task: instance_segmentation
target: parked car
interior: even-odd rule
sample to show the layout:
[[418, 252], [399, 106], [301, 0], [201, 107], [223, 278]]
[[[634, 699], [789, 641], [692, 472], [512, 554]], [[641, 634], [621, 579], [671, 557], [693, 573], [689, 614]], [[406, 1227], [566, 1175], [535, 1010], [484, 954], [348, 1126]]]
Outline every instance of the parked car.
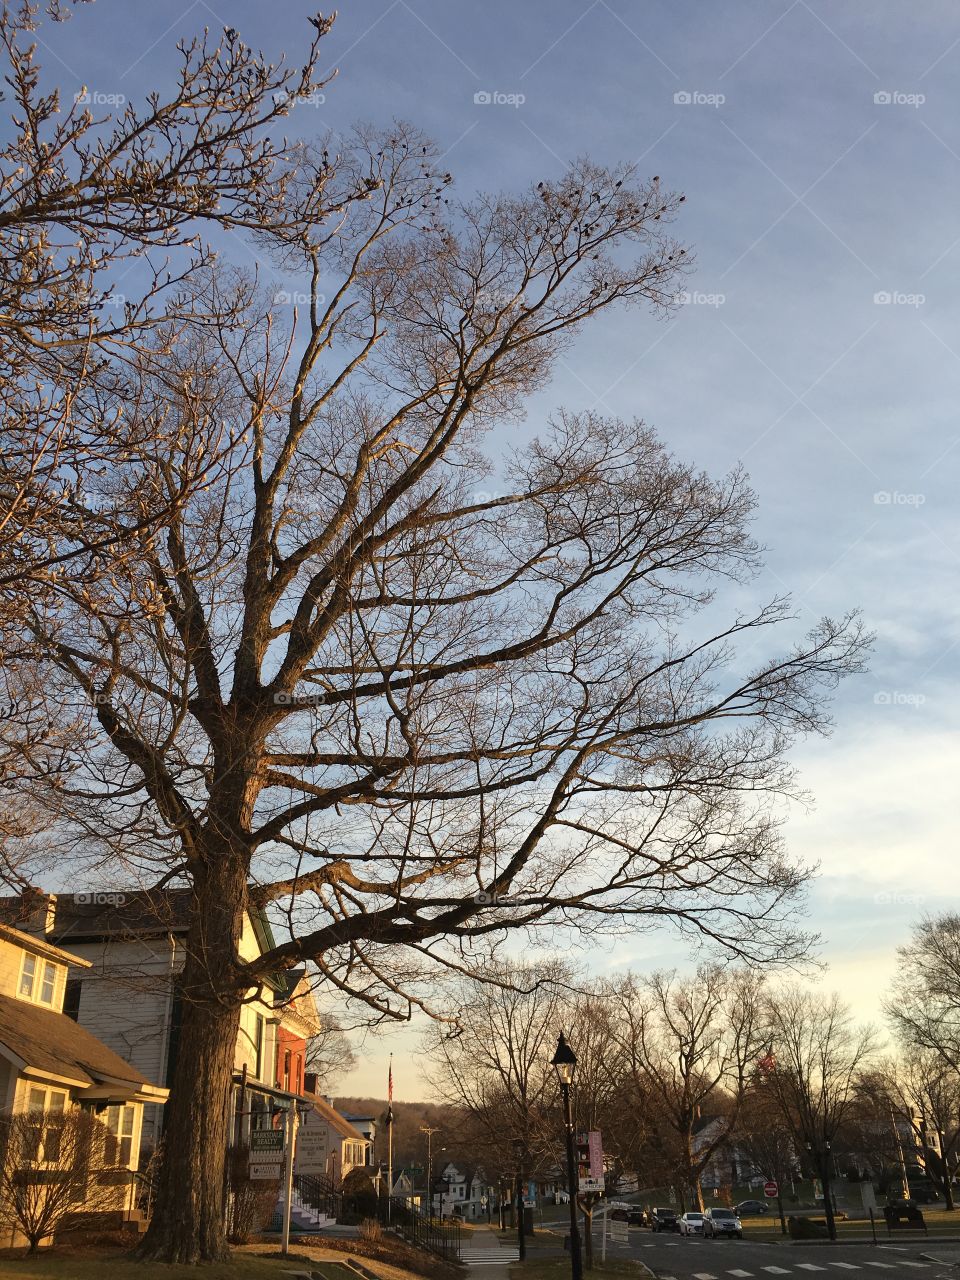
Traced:
[[758, 1200], [746, 1200], [735, 1206], [735, 1213], [741, 1218], [751, 1216], [765, 1215], [769, 1210], [769, 1206], [767, 1202]]
[[711, 1208], [706, 1210], [703, 1216], [703, 1234], [705, 1238], [715, 1238], [719, 1236], [734, 1236], [742, 1239], [743, 1231], [741, 1220], [733, 1209], [725, 1208]]
[[623, 1207], [615, 1207], [609, 1211], [608, 1216], [610, 1220], [626, 1221], [629, 1222], [629, 1213], [627, 1209]]
[[644, 1208], [637, 1208], [629, 1211], [627, 1220], [629, 1225], [634, 1226], [644, 1226], [648, 1225], [648, 1218]]
[[679, 1220], [679, 1231], [681, 1235], [701, 1235], [703, 1232], [703, 1225], [704, 1215], [699, 1212], [689, 1212], [682, 1215]]
[[678, 1231], [678, 1222], [677, 1215], [674, 1209], [667, 1207], [656, 1207], [652, 1209], [651, 1220], [651, 1225], [653, 1232], [672, 1231]]

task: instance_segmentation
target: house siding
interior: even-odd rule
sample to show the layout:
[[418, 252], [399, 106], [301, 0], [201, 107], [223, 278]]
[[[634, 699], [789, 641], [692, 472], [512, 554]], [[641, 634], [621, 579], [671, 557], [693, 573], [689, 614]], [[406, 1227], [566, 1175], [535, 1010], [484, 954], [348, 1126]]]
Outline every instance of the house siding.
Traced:
[[[172, 936], [123, 941], [72, 943], [70, 950], [92, 962], [93, 967], [78, 974], [81, 982], [77, 1022], [138, 1069], [149, 1080], [168, 1087], [167, 1064], [174, 974], [180, 966], [179, 951]], [[148, 1103], [142, 1116], [144, 1155], [158, 1143], [162, 1127], [163, 1106]]]

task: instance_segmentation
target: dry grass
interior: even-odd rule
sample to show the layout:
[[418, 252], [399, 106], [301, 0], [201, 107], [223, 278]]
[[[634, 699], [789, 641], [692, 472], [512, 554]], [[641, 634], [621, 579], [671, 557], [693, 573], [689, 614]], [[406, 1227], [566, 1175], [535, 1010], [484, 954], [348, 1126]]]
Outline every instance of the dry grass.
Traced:
[[313, 1239], [296, 1238], [289, 1257], [282, 1257], [279, 1244], [257, 1244], [235, 1247], [228, 1262], [197, 1267], [137, 1262], [124, 1247], [103, 1244], [46, 1249], [29, 1259], [23, 1250], [0, 1251], [0, 1280], [197, 1280], [198, 1275], [204, 1280], [288, 1280], [291, 1263], [315, 1264], [327, 1261], [338, 1265], [347, 1254], [360, 1259], [383, 1280], [418, 1280], [418, 1276], [434, 1280], [462, 1280], [462, 1269], [424, 1254], [401, 1241], [391, 1238], [375, 1243], [351, 1239], [328, 1239], [319, 1244]]

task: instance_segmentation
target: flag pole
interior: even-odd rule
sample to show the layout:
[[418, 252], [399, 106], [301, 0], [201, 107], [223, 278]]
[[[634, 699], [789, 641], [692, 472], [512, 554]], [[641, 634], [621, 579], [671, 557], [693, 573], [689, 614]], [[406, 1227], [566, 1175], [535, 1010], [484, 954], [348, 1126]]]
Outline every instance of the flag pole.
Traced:
[[393, 1096], [392, 1054], [391, 1052], [388, 1075], [388, 1106], [387, 1115], [388, 1137], [388, 1175], [387, 1216], [387, 1224], [390, 1225], [392, 1213], [393, 1157], [393, 1110], [392, 1106]]

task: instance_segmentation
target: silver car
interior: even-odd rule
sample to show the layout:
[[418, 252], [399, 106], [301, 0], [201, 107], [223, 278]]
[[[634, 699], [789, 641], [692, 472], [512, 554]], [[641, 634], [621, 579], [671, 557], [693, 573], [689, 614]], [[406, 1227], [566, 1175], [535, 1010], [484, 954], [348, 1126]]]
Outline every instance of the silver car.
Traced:
[[681, 1235], [703, 1235], [703, 1229], [704, 1215], [699, 1212], [689, 1212], [683, 1214], [679, 1220], [679, 1231]]
[[725, 1208], [711, 1208], [706, 1210], [703, 1216], [703, 1234], [705, 1238], [715, 1238], [721, 1236], [730, 1236], [742, 1239], [743, 1233], [742, 1222], [733, 1209]]

